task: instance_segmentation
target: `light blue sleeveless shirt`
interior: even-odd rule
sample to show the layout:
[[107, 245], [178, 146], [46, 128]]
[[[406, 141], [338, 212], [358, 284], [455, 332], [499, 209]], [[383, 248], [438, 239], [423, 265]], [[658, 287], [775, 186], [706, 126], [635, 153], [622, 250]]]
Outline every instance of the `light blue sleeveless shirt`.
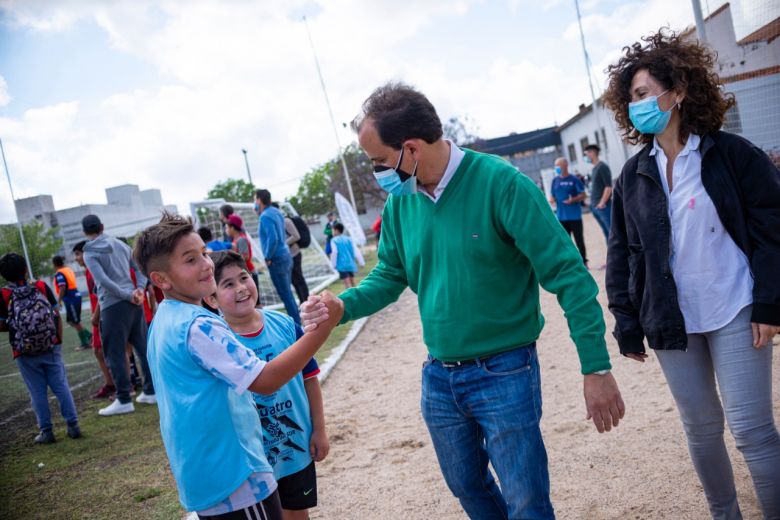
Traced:
[[[295, 377], [276, 392], [270, 395], [253, 394], [262, 426], [263, 443], [267, 459], [274, 469], [274, 475], [277, 480], [301, 471], [312, 462], [309, 447], [312, 430], [310, 410], [302, 374], [298, 373]], [[288, 315], [273, 311], [263, 310], [264, 326], [261, 333], [254, 337], [238, 336], [243, 344], [254, 351], [261, 360], [269, 361], [276, 357], [293, 344], [297, 339], [294, 321]]]
[[[161, 433], [182, 504], [189, 511], [206, 509], [223, 500], [243, 484], [252, 473], [273, 471], [265, 457], [261, 441], [261, 427], [251, 393], [245, 392], [239, 395], [226, 383], [197, 364], [188, 348], [187, 341], [191, 323], [200, 316], [227, 325], [221, 318], [198, 306], [166, 298], [160, 305], [149, 330], [147, 356], [157, 395]], [[227, 348], [216, 342], [213, 348]]]
[[354, 273], [358, 270], [355, 259], [354, 246], [352, 240], [348, 237], [344, 235], [340, 235], [333, 238], [331, 242], [331, 246], [337, 248], [338, 252], [337, 256], [337, 260], [336, 270], [340, 272], [350, 272]]

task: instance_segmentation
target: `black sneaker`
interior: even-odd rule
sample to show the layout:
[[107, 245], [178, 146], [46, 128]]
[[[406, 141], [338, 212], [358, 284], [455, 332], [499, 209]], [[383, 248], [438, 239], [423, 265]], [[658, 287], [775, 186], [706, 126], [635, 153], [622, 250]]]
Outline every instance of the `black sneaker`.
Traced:
[[81, 431], [79, 426], [80, 425], [77, 424], [73, 425], [69, 425], [67, 428], [67, 435], [72, 439], [76, 439], [82, 437]]
[[56, 442], [54, 435], [52, 430], [41, 431], [35, 438], [34, 441], [37, 444], [51, 444]]

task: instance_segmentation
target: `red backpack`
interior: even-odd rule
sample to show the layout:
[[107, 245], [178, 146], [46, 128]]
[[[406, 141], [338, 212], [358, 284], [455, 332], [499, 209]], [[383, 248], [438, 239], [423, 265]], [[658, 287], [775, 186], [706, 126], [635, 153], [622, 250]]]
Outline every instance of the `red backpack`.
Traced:
[[16, 355], [34, 356], [49, 352], [54, 344], [59, 342], [55, 320], [55, 314], [51, 305], [46, 296], [46, 290], [44, 282], [38, 281], [33, 285], [27, 284], [13, 287], [9, 286], [2, 289], [2, 296], [8, 310], [7, 324], [14, 333], [11, 345]]

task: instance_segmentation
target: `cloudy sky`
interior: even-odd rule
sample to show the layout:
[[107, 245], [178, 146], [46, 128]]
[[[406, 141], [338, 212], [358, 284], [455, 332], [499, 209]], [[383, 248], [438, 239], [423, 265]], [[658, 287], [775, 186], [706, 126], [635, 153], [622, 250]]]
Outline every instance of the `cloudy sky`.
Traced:
[[[201, 200], [216, 182], [232, 177], [246, 178], [241, 148], [246, 147], [255, 184], [269, 188], [277, 199], [294, 194], [301, 177], [310, 169], [336, 155], [336, 145], [301, 16], [307, 15], [337, 123], [350, 121], [371, 89], [391, 79], [411, 83], [428, 95], [444, 119], [452, 116], [467, 117], [476, 124], [479, 136], [489, 138], [562, 123], [590, 100], [573, 0], [422, 0], [403, 2], [385, 0], [257, 1], [0, 1], [0, 130], [17, 198], [50, 193], [58, 210], [83, 203], [105, 203], [104, 188], [128, 182], [162, 190], [165, 201], [188, 213], [190, 201]], [[679, 30], [693, 23], [691, 2], [679, 0], [581, 0], [583, 23], [598, 88], [603, 88], [605, 67], [619, 56], [621, 47], [666, 24]], [[10, 194], [5, 181], [0, 186], [0, 223], [14, 221]], [[724, 3], [718, 0], [702, 2], [706, 14]], [[347, 129], [338, 130], [343, 145], [355, 139]]]

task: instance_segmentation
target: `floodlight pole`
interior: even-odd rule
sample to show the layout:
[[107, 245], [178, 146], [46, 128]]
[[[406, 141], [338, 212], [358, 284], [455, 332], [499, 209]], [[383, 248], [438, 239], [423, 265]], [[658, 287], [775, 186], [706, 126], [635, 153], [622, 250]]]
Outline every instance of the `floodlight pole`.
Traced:
[[242, 151], [244, 157], [246, 168], [248, 178], [250, 186], [250, 187], [254, 188], [254, 185], [252, 179], [249, 165], [247, 155], [247, 150], [245, 149], [240, 150]]
[[701, 8], [700, 0], [692, 0], [693, 9], [696, 28], [697, 36], [699, 40], [703, 43], [707, 41], [706, 31]]
[[[574, 0], [575, 4], [579, 29], [586, 68], [589, 85], [592, 101], [592, 107], [596, 119], [597, 127], [596, 133], [598, 142], [598, 137], [602, 130], [596, 97], [591, 76], [591, 64], [585, 41], [584, 33], [582, 25], [579, 4], [579, 0]], [[606, 132], [604, 132], [603, 138], [605, 142], [603, 143], [604, 157], [607, 161], [609, 158], [608, 147], [606, 143]]]
[[31, 279], [35, 277], [31, 265], [24, 235], [23, 228], [18, 215], [18, 211], [15, 204], [16, 200], [14, 194], [10, 174], [7, 165], [6, 159], [2, 142], [0, 138], [0, 152], [2, 155], [4, 167], [10, 190], [12, 200], [14, 207], [17, 223], [24, 255], [28, 270], [28, 274]]
[[338, 153], [342, 166], [346, 181], [351, 203], [356, 215], [357, 215], [357, 209], [348, 168], [343, 154], [337, 128], [329, 100], [325, 84], [321, 72], [320, 66], [309, 29], [306, 17], [302, 17], [304, 23], [312, 52], [314, 59], [316, 68], [332, 125], [338, 148]]

